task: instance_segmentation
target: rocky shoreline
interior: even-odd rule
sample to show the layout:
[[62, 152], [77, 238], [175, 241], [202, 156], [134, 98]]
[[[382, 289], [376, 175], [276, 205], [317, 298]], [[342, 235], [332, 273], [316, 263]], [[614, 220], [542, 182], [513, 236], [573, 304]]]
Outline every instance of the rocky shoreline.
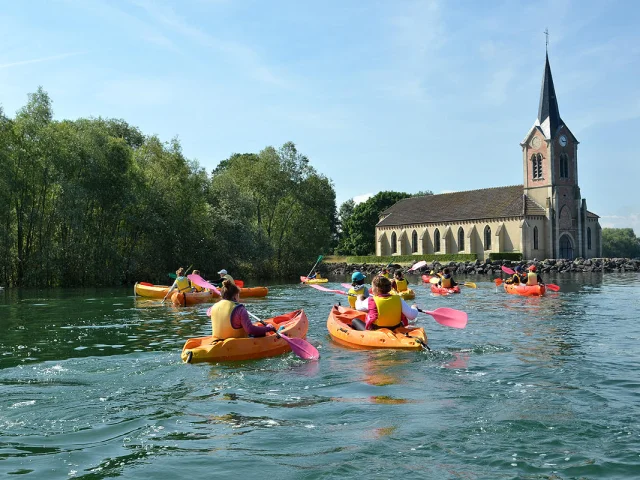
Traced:
[[[427, 273], [432, 270], [438, 271], [446, 267], [450, 268], [454, 274], [475, 275], [493, 275], [501, 273], [501, 267], [505, 266], [512, 269], [518, 265], [527, 266], [535, 264], [540, 273], [581, 273], [598, 272], [611, 273], [634, 272], [640, 271], [640, 259], [614, 258], [600, 258], [584, 259], [580, 258], [575, 260], [549, 259], [541, 261], [536, 260], [524, 262], [479, 260], [468, 262], [432, 262], [417, 270], [418, 274]], [[370, 276], [378, 273], [387, 264], [358, 264], [336, 263], [322, 263], [318, 270], [324, 275], [340, 276], [349, 275], [355, 271], [360, 271]], [[398, 269], [406, 270], [411, 266], [392, 264], [388, 267], [392, 272]]]

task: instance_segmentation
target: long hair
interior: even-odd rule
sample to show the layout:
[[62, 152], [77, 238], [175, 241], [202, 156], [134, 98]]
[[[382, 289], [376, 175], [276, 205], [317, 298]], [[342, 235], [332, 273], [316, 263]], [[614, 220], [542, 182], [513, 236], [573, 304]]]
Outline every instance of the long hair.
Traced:
[[221, 289], [221, 297], [226, 300], [230, 300], [233, 301], [235, 297], [240, 291], [240, 290], [235, 283], [227, 279], [223, 281]]

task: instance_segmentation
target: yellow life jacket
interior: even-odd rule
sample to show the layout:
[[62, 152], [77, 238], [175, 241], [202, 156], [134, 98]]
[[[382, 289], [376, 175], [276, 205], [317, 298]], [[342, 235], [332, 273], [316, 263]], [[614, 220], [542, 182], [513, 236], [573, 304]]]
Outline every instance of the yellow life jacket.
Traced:
[[205, 290], [204, 288], [199, 286], [194, 283], [191, 283], [192, 287], [193, 288], [195, 292], [201, 292]]
[[378, 313], [378, 319], [374, 322], [377, 327], [392, 327], [401, 323], [402, 317], [402, 300], [400, 296], [394, 295], [383, 297], [373, 296], [374, 301], [375, 301]]
[[383, 273], [380, 275], [386, 278], [390, 278], [390, 274], [388, 273]]
[[537, 277], [537, 273], [535, 272], [529, 272], [527, 275], [527, 286], [534, 286], [538, 284]]
[[406, 291], [408, 288], [408, 281], [405, 279], [397, 279], [395, 280], [396, 286], [396, 291], [399, 292]]
[[187, 277], [186, 276], [176, 277], [176, 285], [179, 292], [183, 292], [187, 291], [191, 289], [191, 285]]
[[[348, 299], [350, 305], [352, 309], [355, 309], [356, 299], [357, 301], [357, 296], [361, 294], [365, 296], [365, 298], [368, 298], [368, 292], [367, 288], [363, 285], [361, 286], [360, 286], [358, 290], [355, 290], [353, 286], [349, 289], [348, 294], [349, 294]], [[356, 296], [352, 296], [352, 295], [356, 295]]]
[[231, 323], [231, 316], [235, 308], [241, 305], [229, 300], [221, 300], [211, 308], [212, 336], [216, 338], [226, 339], [229, 338], [239, 338], [248, 337], [245, 331], [242, 327], [238, 329], [234, 328]]
[[441, 279], [441, 287], [446, 288], [452, 288], [452, 281], [451, 277], [447, 278], [443, 277]]

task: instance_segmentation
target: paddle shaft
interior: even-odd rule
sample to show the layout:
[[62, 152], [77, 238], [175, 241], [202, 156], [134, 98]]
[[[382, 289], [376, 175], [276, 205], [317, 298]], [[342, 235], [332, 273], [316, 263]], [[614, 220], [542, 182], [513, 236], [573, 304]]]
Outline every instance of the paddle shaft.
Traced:
[[307, 276], [308, 277], [312, 274], [314, 270], [318, 263], [322, 260], [323, 257], [324, 256], [320, 255]]

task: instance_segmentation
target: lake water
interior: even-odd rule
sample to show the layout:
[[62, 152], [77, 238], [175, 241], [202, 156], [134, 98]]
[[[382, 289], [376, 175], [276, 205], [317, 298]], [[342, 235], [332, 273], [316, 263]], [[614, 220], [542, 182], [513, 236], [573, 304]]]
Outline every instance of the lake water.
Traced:
[[550, 277], [562, 290], [539, 299], [507, 295], [483, 277], [468, 277], [479, 286], [452, 297], [433, 297], [425, 285], [414, 286], [420, 306], [430, 309], [446, 306], [469, 312], [469, 323], [465, 330], [450, 329], [421, 314], [418, 322], [426, 327], [432, 352], [364, 351], [346, 349], [331, 342], [325, 324], [332, 303], [347, 298], [292, 284], [269, 285], [269, 297], [246, 301], [248, 309], [262, 319], [303, 307], [311, 320], [308, 338], [321, 352], [320, 362], [305, 362], [290, 354], [270, 359], [223, 364], [182, 364], [179, 354], [186, 339], [211, 333], [205, 305], [179, 309], [132, 297], [132, 289], [17, 291], [0, 292], [0, 475], [21, 474], [29, 478], [217, 478], [234, 475], [238, 478], [311, 479], [414, 478], [459, 479], [640, 479], [640, 276], [636, 273]]

